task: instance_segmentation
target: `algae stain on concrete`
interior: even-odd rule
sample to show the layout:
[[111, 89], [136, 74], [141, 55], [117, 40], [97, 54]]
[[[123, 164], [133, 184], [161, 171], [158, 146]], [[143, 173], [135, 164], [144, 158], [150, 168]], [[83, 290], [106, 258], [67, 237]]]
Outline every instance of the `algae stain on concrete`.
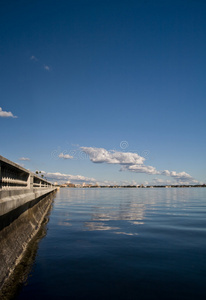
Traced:
[[47, 196], [21, 215], [11, 224], [0, 231], [0, 289], [0, 299], [5, 300], [14, 299], [15, 295], [17, 295], [23, 285], [26, 281], [37, 253], [39, 241], [46, 235], [46, 224], [48, 223], [54, 197], [56, 193], [54, 193]]

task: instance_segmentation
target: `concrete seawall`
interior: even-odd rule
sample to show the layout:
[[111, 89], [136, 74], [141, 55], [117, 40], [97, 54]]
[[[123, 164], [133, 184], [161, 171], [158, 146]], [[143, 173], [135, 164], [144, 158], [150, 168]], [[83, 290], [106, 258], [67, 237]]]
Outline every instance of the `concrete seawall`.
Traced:
[[4, 289], [15, 269], [21, 260], [29, 244], [40, 229], [42, 223], [51, 206], [55, 194], [56, 188], [51, 183], [44, 179], [12, 162], [1, 156], [0, 157], [0, 290]]
[[[56, 189], [52, 187], [53, 188], [43, 189], [41, 190], [33, 189], [5, 191], [0, 191], [0, 230], [9, 225], [24, 212], [28, 209], [32, 207], [37, 203], [43, 198], [49, 194], [56, 190]], [[6, 197], [1, 197], [4, 196]]]

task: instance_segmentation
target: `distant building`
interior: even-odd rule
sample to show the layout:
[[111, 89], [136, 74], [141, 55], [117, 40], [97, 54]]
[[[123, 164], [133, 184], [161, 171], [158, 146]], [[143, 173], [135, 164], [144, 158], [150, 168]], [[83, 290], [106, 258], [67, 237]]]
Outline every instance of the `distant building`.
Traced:
[[75, 184], [71, 183], [68, 183], [67, 186], [71, 188], [75, 187]]
[[63, 184], [59, 187], [67, 187], [67, 184]]

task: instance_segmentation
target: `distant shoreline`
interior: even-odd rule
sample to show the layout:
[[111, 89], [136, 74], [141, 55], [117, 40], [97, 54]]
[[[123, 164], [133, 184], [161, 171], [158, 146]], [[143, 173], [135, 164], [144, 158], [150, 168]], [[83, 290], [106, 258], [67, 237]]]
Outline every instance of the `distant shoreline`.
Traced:
[[66, 185], [67, 184], [63, 185], [58, 185], [59, 187], [64, 188], [202, 188], [206, 187], [206, 184], [200, 185], [152, 185], [146, 186], [142, 185], [138, 186], [132, 185], [123, 186], [115, 185], [108, 186], [90, 185], [78, 185], [72, 184]]

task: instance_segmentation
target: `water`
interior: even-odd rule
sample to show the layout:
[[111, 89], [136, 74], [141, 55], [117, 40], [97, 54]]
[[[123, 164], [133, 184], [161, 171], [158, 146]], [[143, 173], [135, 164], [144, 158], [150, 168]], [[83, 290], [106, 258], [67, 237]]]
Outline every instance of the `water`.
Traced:
[[26, 284], [16, 299], [99, 299], [141, 299], [206, 299], [206, 188], [173, 188], [171, 189], [61, 189], [57, 194], [47, 228], [47, 233], [40, 243], [36, 259]]

